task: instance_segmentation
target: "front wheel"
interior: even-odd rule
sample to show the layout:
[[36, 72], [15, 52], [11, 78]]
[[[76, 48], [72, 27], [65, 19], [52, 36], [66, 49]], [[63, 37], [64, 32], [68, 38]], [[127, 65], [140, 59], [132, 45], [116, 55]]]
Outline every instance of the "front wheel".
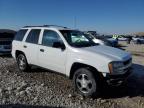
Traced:
[[30, 68], [27, 62], [27, 60], [24, 54], [19, 54], [17, 57], [17, 63], [20, 70], [21, 71], [25, 72], [29, 70]]
[[99, 90], [98, 86], [98, 82], [94, 75], [89, 69], [85, 68], [81, 68], [77, 70], [74, 75], [73, 80], [75, 86], [77, 91], [82, 95], [87, 97], [92, 96], [97, 96], [98, 94], [98, 88]]

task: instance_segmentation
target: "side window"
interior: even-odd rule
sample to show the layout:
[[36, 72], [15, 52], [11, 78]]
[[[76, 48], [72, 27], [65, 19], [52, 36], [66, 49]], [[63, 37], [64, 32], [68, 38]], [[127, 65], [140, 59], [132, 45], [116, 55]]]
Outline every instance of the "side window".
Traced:
[[61, 38], [60, 37], [56, 32], [49, 30], [45, 30], [43, 34], [42, 45], [47, 46], [48, 46], [52, 47], [54, 42], [62, 42]]
[[16, 35], [15, 36], [14, 40], [21, 41], [22, 41], [28, 29], [25, 29], [18, 31]]
[[42, 30], [38, 29], [34, 29], [32, 30], [31, 30], [27, 37], [26, 42], [36, 44], [38, 43], [40, 32]]

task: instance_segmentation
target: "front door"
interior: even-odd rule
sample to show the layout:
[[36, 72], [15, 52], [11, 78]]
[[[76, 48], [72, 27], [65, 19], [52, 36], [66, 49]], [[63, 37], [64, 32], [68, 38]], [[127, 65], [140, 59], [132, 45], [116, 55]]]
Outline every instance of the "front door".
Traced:
[[39, 45], [39, 50], [38, 57], [39, 65], [45, 68], [47, 68], [51, 70], [52, 70], [65, 74], [65, 69], [66, 57], [67, 57], [66, 53], [66, 49], [64, 50], [63, 50], [60, 48], [54, 48], [53, 46], [54, 42], [59, 42], [63, 43], [60, 37], [57, 32], [50, 30], [44, 30], [43, 34], [42, 39], [41, 45]]

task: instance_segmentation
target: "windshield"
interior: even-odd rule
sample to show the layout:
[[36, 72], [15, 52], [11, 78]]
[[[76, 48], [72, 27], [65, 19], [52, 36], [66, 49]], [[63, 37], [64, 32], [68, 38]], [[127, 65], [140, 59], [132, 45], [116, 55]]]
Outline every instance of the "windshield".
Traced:
[[97, 44], [93, 42], [91, 38], [90, 38], [86, 35], [83, 33], [79, 31], [73, 30], [60, 30], [60, 32], [61, 32], [68, 43], [70, 45], [74, 47], [88, 47], [97, 45]]

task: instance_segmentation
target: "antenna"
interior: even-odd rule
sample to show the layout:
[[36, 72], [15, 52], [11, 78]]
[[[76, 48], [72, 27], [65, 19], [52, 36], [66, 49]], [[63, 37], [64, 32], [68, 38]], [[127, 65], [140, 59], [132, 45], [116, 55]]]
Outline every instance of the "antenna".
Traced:
[[77, 26], [77, 19], [75, 15], [74, 20], [74, 27], [76, 30]]

